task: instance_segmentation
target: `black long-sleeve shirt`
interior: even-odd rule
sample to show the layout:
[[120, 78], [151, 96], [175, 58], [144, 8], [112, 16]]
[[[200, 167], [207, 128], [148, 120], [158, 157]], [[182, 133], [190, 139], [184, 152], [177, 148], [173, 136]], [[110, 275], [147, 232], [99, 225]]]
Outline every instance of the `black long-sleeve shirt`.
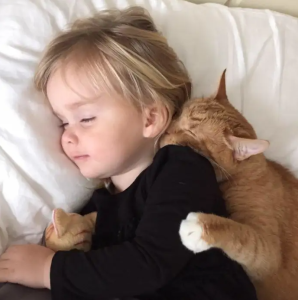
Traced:
[[178, 233], [180, 224], [189, 212], [198, 211], [226, 216], [224, 202], [221, 197], [212, 166], [208, 161], [187, 147], [175, 146], [168, 146], [159, 150], [150, 166], [139, 175], [133, 184], [121, 193], [112, 195], [105, 189], [96, 190], [90, 201], [81, 213], [85, 214], [94, 211], [98, 213], [92, 250], [86, 253], [76, 250], [55, 253], [51, 269], [51, 287], [53, 300], [94, 300], [132, 297], [151, 300], [155, 299], [238, 300], [256, 300], [254, 288], [241, 267], [227, 258], [220, 250], [214, 249], [195, 255], [183, 246]]

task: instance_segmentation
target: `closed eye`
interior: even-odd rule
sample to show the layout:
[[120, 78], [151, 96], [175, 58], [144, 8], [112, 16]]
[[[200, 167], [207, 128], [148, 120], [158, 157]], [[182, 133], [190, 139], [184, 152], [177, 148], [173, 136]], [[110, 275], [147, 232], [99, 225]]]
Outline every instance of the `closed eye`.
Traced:
[[187, 134], [188, 132], [189, 134], [190, 135], [195, 138], [196, 138], [196, 135], [190, 130], [186, 130]]
[[90, 122], [96, 119], [94, 118], [96, 117], [92, 117], [90, 118], [86, 118], [81, 120], [81, 122], [86, 123]]
[[[89, 118], [85, 118], [80, 121], [82, 123], [88, 123], [96, 119], [94, 118], [96, 117], [93, 117]], [[68, 127], [69, 123], [62, 123], [62, 124], [58, 126], [61, 128], [66, 128], [67, 125]]]
[[64, 128], [69, 124], [67, 123], [61, 123], [63, 124], [59, 125], [60, 128]]

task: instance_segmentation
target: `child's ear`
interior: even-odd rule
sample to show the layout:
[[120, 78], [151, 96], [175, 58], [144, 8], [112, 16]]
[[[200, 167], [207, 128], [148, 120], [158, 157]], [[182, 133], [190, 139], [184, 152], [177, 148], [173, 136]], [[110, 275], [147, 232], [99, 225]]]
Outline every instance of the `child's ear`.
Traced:
[[265, 140], [255, 139], [250, 139], [242, 138], [234, 136], [228, 136], [227, 141], [229, 145], [234, 152], [234, 156], [236, 160], [241, 161], [246, 159], [250, 157], [251, 156], [259, 154], [264, 152], [269, 146], [269, 142]]
[[165, 106], [161, 105], [153, 104], [155, 105], [146, 106], [143, 110], [144, 122], [143, 133], [144, 137], [149, 138], [156, 138], [164, 129], [166, 127], [169, 116], [168, 111]]
[[56, 234], [58, 238], [60, 238], [66, 233], [68, 222], [69, 224], [69, 215], [63, 210], [59, 208], [53, 211], [52, 217], [52, 221], [54, 228]]

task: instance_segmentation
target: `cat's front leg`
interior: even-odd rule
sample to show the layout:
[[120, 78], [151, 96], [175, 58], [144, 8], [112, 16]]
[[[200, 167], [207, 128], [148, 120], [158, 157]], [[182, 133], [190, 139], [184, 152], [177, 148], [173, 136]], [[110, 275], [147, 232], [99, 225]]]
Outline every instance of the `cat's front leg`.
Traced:
[[183, 244], [190, 250], [197, 253], [213, 248], [220, 248], [230, 257], [235, 260], [244, 255], [252, 242], [260, 239], [253, 229], [248, 226], [241, 224], [230, 219], [212, 214], [190, 212], [186, 219], [181, 222], [179, 233]]
[[279, 239], [277, 235], [270, 235], [267, 231], [257, 230], [251, 226], [239, 223], [233, 220], [215, 215], [202, 213], [190, 213], [185, 220], [181, 222], [179, 233], [183, 244], [190, 250], [197, 253], [207, 250], [213, 247], [221, 249], [232, 259], [236, 261], [244, 267], [250, 276], [254, 279], [259, 279], [264, 277], [277, 271], [281, 262], [281, 253]]
[[214, 240], [206, 235], [206, 227], [208, 227], [208, 217], [213, 215], [201, 213], [195, 213], [193, 212], [188, 214], [187, 218], [181, 222], [180, 228], [179, 232], [181, 240], [184, 246], [195, 253], [197, 253], [208, 250], [214, 246], [212, 242]]

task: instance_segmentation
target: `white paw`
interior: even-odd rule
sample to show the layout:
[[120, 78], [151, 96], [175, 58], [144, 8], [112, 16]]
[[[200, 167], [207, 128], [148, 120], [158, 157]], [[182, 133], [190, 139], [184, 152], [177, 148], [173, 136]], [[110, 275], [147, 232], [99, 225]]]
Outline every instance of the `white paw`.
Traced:
[[200, 224], [199, 218], [199, 214], [195, 213], [189, 213], [186, 219], [181, 222], [179, 233], [181, 238], [181, 240], [184, 246], [195, 253], [198, 253], [210, 249], [212, 246], [202, 239], [203, 229], [201, 225]]

